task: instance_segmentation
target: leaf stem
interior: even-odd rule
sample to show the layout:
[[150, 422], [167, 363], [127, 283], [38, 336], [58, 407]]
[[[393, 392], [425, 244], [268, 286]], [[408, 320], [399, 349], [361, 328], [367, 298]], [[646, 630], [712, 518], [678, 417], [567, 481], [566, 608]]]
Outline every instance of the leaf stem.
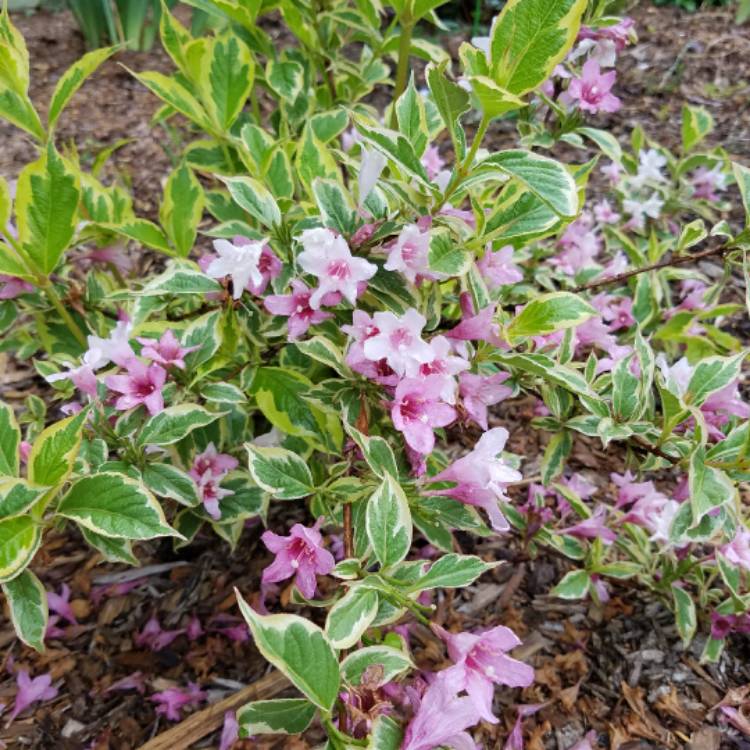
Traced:
[[87, 341], [86, 337], [78, 325], [63, 304], [49, 279], [46, 279], [42, 287], [48, 299], [68, 327], [70, 331], [83, 348], [87, 348]]

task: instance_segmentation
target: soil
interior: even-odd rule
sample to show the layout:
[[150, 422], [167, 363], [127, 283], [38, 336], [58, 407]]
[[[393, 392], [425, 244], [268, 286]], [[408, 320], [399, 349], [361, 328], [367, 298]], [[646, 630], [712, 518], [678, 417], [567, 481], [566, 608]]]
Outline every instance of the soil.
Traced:
[[[251, 523], [232, 555], [221, 541], [208, 535], [179, 550], [166, 541], [138, 545], [142, 566], [137, 572], [102, 563], [71, 529], [49, 535], [33, 566], [49, 591], [69, 583], [77, 621], [40, 656], [18, 643], [8, 620], [0, 618], [0, 703], [12, 704], [16, 692], [11, 667], [51, 673], [59, 696], [0, 729], [0, 738], [9, 748], [132, 750], [166, 730], [170, 723], [156, 713], [150, 694], [173, 685], [200, 684], [212, 703], [261, 678], [269, 669], [249, 639], [235, 641], [227, 629], [239, 624], [232, 586], [252, 598], [269, 557], [259, 540], [261, 528]], [[524, 721], [527, 748], [567, 750], [588, 733], [592, 747], [631, 748], [750, 748], [750, 737], [722, 722], [719, 704], [737, 706], [750, 691], [750, 640], [737, 636], [717, 665], [699, 665], [703, 636], [685, 651], [666, 607], [634, 588], [615, 585], [607, 605], [559, 602], [548, 593], [567, 569], [564, 561], [544, 553], [532, 560], [501, 536], [477, 541], [459, 537], [462, 549], [507, 562], [462, 593], [442, 592], [436, 600], [438, 621], [454, 630], [506, 624], [524, 639], [516, 654], [536, 667], [536, 683], [526, 690], [497, 690], [498, 725], [482, 724], [475, 736], [481, 748], [501, 748], [515, 720], [517, 704], [544, 704], [540, 711]], [[741, 160], [750, 158], [749, 71], [750, 31], [733, 25], [731, 10], [712, 10], [692, 15], [646, 5], [633, 9], [641, 44], [623, 53], [616, 93], [624, 100], [623, 110], [599, 121], [624, 138], [637, 123], [663, 144], [675, 148], [680, 138], [679, 112], [684, 102], [704, 105], [713, 113], [717, 128], [709, 140]], [[124, 69], [170, 71], [168, 57], [157, 47], [151, 53], [125, 53], [103, 65], [73, 101], [59, 124], [59, 144], [74, 144], [86, 163], [102, 148], [129, 139], [113, 156], [112, 168], [127, 176], [133, 187], [137, 213], [155, 217], [164, 178], [178, 149], [164, 129], [148, 125], [159, 103]], [[42, 111], [59, 76], [85, 49], [69, 13], [41, 13], [13, 18], [26, 38], [32, 62], [31, 97]], [[521, 400], [503, 405], [492, 418], [512, 430], [510, 449], [524, 456], [524, 475], [533, 476], [544, 446], [530, 426], [531, 405]], [[192, 641], [183, 633], [157, 654], [138, 646], [134, 638], [154, 614], [165, 629], [182, 629], [197, 615], [207, 632]], [[11, 179], [35, 154], [30, 140], [11, 126], [0, 122], [0, 173]], [[599, 478], [622, 469], [622, 455], [581, 440], [574, 451], [574, 468]], [[426, 669], [443, 665], [444, 653], [428, 630], [412, 628], [415, 661]], [[302, 740], [279, 737], [235, 744], [235, 748], [309, 748], [322, 738], [313, 731]], [[35, 382], [0, 373], [0, 388], [6, 398], [21, 398]], [[139, 671], [147, 691], [106, 691], [116, 682]], [[173, 744], [174, 749], [218, 747], [217, 731], [193, 743]], [[283, 523], [290, 524], [301, 510], [285, 505]], [[501, 126], [494, 131], [499, 142], [505, 137]]]

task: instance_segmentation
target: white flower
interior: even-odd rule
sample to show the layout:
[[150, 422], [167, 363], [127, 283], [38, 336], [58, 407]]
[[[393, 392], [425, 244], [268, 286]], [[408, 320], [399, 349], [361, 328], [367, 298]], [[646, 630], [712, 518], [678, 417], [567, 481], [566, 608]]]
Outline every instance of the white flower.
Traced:
[[386, 157], [377, 150], [364, 148], [362, 150], [362, 160], [360, 170], [358, 177], [358, 184], [359, 206], [361, 207], [372, 190], [375, 186], [387, 162]]
[[667, 163], [667, 159], [657, 149], [649, 149], [647, 150], [641, 150], [639, 156], [639, 166], [638, 171], [635, 177], [631, 178], [631, 183], [636, 189], [642, 187], [649, 181], [663, 182], [665, 178], [661, 170]]
[[632, 216], [633, 220], [637, 227], [642, 228], [644, 224], [646, 216], [655, 219], [659, 218], [664, 202], [655, 191], [646, 201], [634, 199], [625, 199], [623, 202], [623, 207], [626, 212]]
[[259, 267], [259, 262], [263, 247], [269, 241], [265, 239], [241, 245], [236, 245], [224, 239], [214, 240], [213, 245], [218, 257], [212, 260], [205, 271], [209, 277], [217, 279], [231, 277], [233, 289], [233, 299], [239, 299], [248, 283], [252, 280], [253, 284], [260, 286], [264, 280]]
[[693, 369], [685, 356], [670, 366], [667, 362], [664, 354], [659, 354], [656, 359], [656, 363], [660, 370], [664, 378], [668, 390], [675, 395], [682, 397], [686, 393], [693, 373]]
[[363, 350], [366, 357], [372, 361], [386, 360], [387, 364], [399, 375], [403, 376], [418, 369], [420, 365], [432, 361], [434, 356], [431, 346], [421, 338], [421, 333], [427, 321], [416, 309], [410, 308], [400, 318], [390, 312], [376, 312], [373, 317], [373, 325], [378, 331], [364, 342]]

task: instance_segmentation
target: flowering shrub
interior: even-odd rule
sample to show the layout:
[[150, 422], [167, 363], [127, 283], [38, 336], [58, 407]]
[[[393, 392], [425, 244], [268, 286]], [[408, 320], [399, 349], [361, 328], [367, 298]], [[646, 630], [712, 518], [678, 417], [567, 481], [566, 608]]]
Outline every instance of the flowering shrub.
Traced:
[[[748, 201], [750, 173], [719, 149], [700, 151], [712, 120], [703, 108], [684, 108], [682, 153], [675, 156], [636, 129], [630, 151], [588, 119], [620, 108], [613, 87], [617, 52], [636, 39], [629, 20], [598, 16], [581, 0], [510, 0], [486, 38], [462, 45], [457, 72], [441, 49], [412, 36], [418, 20], [433, 20], [439, 1], [360, 2], [276, 3], [297, 45], [279, 49], [255, 22], [265, 3], [206, 2], [233, 21], [226, 32], [195, 40], [165, 8], [160, 36], [178, 72], [133, 74], [163, 101], [160, 117], [185, 116], [194, 135], [165, 184], [158, 224], [135, 215], [127, 189], [83, 169], [75, 151], [57, 151], [53, 130], [65, 103], [113, 49], [88, 53], [57, 82], [45, 126], [28, 99], [28, 55], [6, 13], [1, 18], [0, 113], [36, 140], [40, 157], [0, 192], [3, 347], [33, 361], [68, 415], [49, 424], [42, 401], [32, 397], [19, 420], [9, 405], [0, 410], [0, 578], [20, 639], [43, 650], [49, 608], [66, 618], [66, 593], [49, 595], [30, 567], [48, 526], [70, 523], [109, 561], [136, 563], [133, 542], [167, 535], [186, 545], [204, 528], [236, 546], [249, 518], [268, 522], [270, 504], [304, 503], [310, 520], [262, 533], [270, 560], [252, 604], [237, 596], [257, 648], [299, 689], [300, 697], [250, 703], [238, 715], [240, 735], [304, 731], [316, 716], [328, 732], [330, 748], [472, 747], [467, 730], [481, 720], [493, 722], [494, 687], [531, 685], [534, 671], [508, 654], [520, 641], [503, 625], [478, 633], [452, 633], [432, 624], [452, 665], [432, 675], [416, 670], [409, 649], [409, 623], [430, 624], [434, 591], [468, 586], [498, 563], [454, 551], [453, 531], [503, 535], [534, 557], [543, 546], [570, 561], [554, 595], [605, 602], [614, 580], [633, 579], [672, 607], [684, 643], [707, 631], [703, 658], [716, 660], [729, 633], [747, 628], [750, 535], [736, 484], [746, 479], [750, 409], [738, 389], [745, 352], [727, 322], [744, 307], [723, 283], [743, 263], [749, 235], [721, 219], [733, 180]], [[545, 449], [539, 461], [507, 452], [508, 430], [490, 420], [490, 407], [520, 397], [532, 398]], [[609, 478], [572, 472], [569, 463], [574, 443], [617, 445], [628, 469]], [[206, 699], [197, 685], [152, 696], [167, 719]], [[516, 118], [519, 147], [498, 151], [485, 148], [486, 132], [497, 117]], [[162, 253], [154, 273], [136, 276], [123, 243]], [[565, 153], [592, 146], [606, 158], [567, 165], [541, 152]], [[155, 647], [178, 634], [152, 621], [138, 637]], [[427, 58], [424, 90], [408, 75], [410, 54]], [[393, 95], [382, 113], [365, 99], [377, 85]], [[594, 178], [610, 195], [586, 205], [586, 184]], [[474, 445], [460, 455], [448, 448], [458, 430]], [[51, 689], [42, 683], [17, 705], [18, 712]], [[211, 239], [210, 252], [195, 251], [198, 234]], [[395, 82], [385, 60], [396, 56]], [[290, 586], [281, 606], [278, 584]]]

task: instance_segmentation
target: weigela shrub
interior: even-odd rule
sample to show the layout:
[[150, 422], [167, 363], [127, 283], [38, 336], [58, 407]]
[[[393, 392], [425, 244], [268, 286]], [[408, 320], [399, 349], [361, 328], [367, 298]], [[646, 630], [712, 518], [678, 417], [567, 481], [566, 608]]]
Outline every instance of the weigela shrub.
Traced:
[[[51, 422], [42, 399], [30, 397], [18, 419], [9, 405], [0, 408], [0, 578], [20, 639], [41, 651], [48, 623], [46, 590], [29, 567], [49, 525], [72, 524], [109, 561], [137, 563], [133, 542], [167, 535], [183, 546], [207, 528], [235, 547], [249, 519], [269, 520], [269, 507], [291, 502], [306, 508], [308, 521], [268, 528], [261, 536], [270, 558], [251, 604], [237, 597], [259, 651], [299, 689], [300, 697], [251, 703], [239, 715], [241, 733], [302, 732], [316, 717], [328, 731], [329, 747], [472, 747], [467, 730], [481, 720], [497, 722], [492, 706], [495, 686], [528, 686], [534, 671], [508, 654], [520, 641], [507, 627], [455, 634], [431, 623], [452, 665], [432, 675], [416, 669], [408, 646], [411, 623], [430, 624], [439, 590], [466, 587], [498, 563], [454, 551], [453, 532], [502, 536], [534, 558], [544, 547], [568, 560], [570, 570], [552, 591], [558, 598], [606, 601], [613, 581], [630, 578], [673, 609], [686, 647], [700, 629], [705, 660], [717, 660], [730, 632], [747, 629], [750, 538], [737, 484], [747, 478], [750, 410], [739, 391], [745, 352], [731, 325], [746, 305], [725, 282], [743, 265], [748, 233], [725, 220], [733, 181], [747, 200], [750, 173], [719, 148], [702, 150], [713, 121], [704, 108], [684, 108], [681, 151], [674, 155], [637, 128], [626, 148], [594, 119], [621, 107], [613, 91], [617, 54], [636, 38], [630, 20], [600, 16], [582, 0], [512, 0], [495, 20], [489, 37], [461, 45], [458, 66], [441, 49], [412, 35], [418, 21], [434, 22], [439, 1], [246, 3], [204, 2], [228, 17], [225, 31], [196, 39], [166, 10], [160, 37], [177, 71], [134, 73], [164, 103], [156, 117], [168, 125], [181, 115], [186, 146], [165, 184], [158, 223], [137, 216], [125, 184], [100, 180], [106, 153], [87, 170], [74, 150], [58, 151], [53, 130], [66, 102], [113, 49], [89, 52], [58, 81], [44, 124], [28, 99], [28, 58], [23, 40], [3, 14], [0, 113], [36, 140], [40, 156], [11, 183], [0, 182], [3, 349], [35, 363], [67, 417]], [[489, 417], [492, 406], [524, 397], [534, 403], [533, 427], [545, 436], [541, 457], [508, 454], [508, 429]], [[576, 442], [617, 446], [625, 471], [576, 473], [569, 461]], [[273, 4], [295, 42], [279, 47], [255, 21]], [[486, 132], [501, 117], [518, 125], [515, 148], [492, 150]], [[162, 254], [147, 275], [136, 273], [125, 243]], [[200, 699], [197, 692], [159, 697], [168, 718]], [[447, 451], [456, 432], [464, 430], [474, 447]], [[175, 637], [154, 622], [138, 638]], [[409, 70], [414, 56], [428, 59], [423, 75]], [[596, 181], [598, 201], [586, 202], [588, 181]]]

